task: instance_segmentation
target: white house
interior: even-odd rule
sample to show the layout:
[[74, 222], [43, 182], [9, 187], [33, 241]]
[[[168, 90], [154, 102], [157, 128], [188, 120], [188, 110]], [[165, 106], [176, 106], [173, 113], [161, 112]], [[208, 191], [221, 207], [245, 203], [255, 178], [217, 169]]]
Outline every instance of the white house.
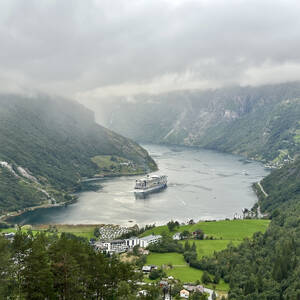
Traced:
[[187, 299], [189, 298], [189, 292], [186, 290], [184, 289], [180, 291], [180, 297]]
[[9, 240], [10, 240], [14, 239], [15, 235], [15, 233], [14, 232], [10, 232], [8, 233], [4, 233], [4, 237]]
[[173, 240], [181, 240], [181, 235], [180, 237], [181, 233], [175, 233], [173, 236]]
[[152, 266], [143, 266], [142, 269], [143, 272], [146, 273], [150, 273], [152, 268], [150, 267]]

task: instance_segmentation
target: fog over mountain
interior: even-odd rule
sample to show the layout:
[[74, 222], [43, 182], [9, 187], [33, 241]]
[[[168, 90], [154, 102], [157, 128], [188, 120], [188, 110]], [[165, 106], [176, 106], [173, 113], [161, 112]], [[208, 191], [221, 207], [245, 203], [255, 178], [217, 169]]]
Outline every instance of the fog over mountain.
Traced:
[[129, 96], [141, 93], [152, 93], [169, 92], [174, 90], [215, 88], [230, 85], [257, 85], [298, 80], [300, 76], [300, 55], [299, 48], [300, 20], [298, 14], [300, 7], [300, 2], [295, 0], [283, 1], [246, 1], [236, 0], [220, 1], [140, 0], [124, 1], [118, 0], [84, 1], [74, 0], [70, 1], [2, 0], [0, 4], [0, 76], [2, 92], [34, 93], [38, 91], [66, 96], [84, 102], [88, 99], [98, 100], [103, 97], [118, 96]]

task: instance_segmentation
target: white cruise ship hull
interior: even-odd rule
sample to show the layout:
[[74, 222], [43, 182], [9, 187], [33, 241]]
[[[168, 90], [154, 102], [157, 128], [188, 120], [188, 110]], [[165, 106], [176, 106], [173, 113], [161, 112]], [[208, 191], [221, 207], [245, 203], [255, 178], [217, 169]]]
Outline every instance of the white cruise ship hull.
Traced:
[[167, 187], [167, 184], [166, 183], [162, 184], [151, 187], [144, 189], [135, 189], [134, 192], [135, 194], [140, 195], [138, 194], [143, 195], [156, 192], [161, 190]]

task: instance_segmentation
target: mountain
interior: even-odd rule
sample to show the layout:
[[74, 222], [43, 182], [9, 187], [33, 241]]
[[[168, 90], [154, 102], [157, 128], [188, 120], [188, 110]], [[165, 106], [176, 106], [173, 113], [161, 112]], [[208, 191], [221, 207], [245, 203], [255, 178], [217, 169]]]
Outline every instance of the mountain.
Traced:
[[93, 113], [83, 106], [75, 102], [62, 99], [52, 99], [46, 96], [32, 97], [23, 97], [12, 95], [0, 95], [0, 211], [16, 210], [35, 205], [68, 201], [72, 199], [69, 193], [82, 189], [82, 179], [95, 176], [134, 174], [139, 174], [156, 169], [156, 164], [144, 149], [134, 142], [115, 133], [95, 123]]
[[300, 149], [300, 82], [270, 85], [256, 87], [235, 87], [204, 91], [195, 90], [189, 91], [179, 91], [165, 94], [153, 95], [141, 95], [129, 98], [108, 99], [109, 101], [102, 101], [99, 108], [95, 102], [90, 104], [99, 118], [98, 122], [102, 122], [105, 126], [137, 141], [205, 147], [211, 149], [239, 154], [252, 158], [279, 165], [285, 160], [291, 160]]

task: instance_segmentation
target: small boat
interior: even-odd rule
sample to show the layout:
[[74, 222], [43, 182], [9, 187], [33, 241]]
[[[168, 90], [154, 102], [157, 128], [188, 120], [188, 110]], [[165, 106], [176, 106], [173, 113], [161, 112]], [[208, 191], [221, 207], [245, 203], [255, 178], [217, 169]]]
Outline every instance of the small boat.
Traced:
[[136, 180], [135, 186], [134, 190], [135, 194], [146, 194], [159, 191], [167, 187], [167, 176], [165, 175], [147, 175], [146, 177], [139, 179]]

